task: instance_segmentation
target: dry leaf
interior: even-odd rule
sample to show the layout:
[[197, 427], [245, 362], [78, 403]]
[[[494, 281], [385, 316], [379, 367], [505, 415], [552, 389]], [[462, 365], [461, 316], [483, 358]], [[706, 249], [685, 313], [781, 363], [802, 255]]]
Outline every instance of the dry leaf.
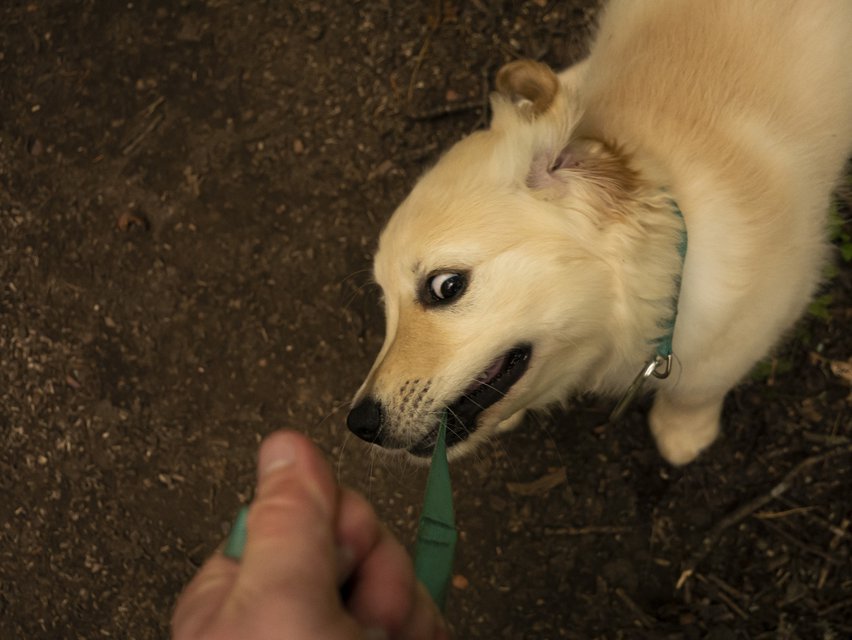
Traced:
[[527, 496], [541, 495], [558, 486], [566, 481], [566, 471], [565, 467], [559, 467], [553, 471], [531, 482], [525, 483], [507, 483], [507, 487], [510, 492], [516, 495]]
[[832, 360], [829, 364], [831, 372], [836, 376], [842, 379], [847, 383], [852, 384], [852, 358], [845, 361]]

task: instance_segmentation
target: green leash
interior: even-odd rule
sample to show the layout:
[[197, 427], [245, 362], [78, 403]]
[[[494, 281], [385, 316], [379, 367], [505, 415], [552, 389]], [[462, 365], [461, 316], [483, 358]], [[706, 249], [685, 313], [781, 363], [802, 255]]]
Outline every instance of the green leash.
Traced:
[[[417, 577], [424, 585], [437, 605], [442, 611], [451, 578], [457, 533], [455, 526], [450, 478], [446, 452], [446, 411], [442, 415], [435, 448], [429, 473], [417, 538], [414, 563]], [[239, 511], [222, 552], [225, 556], [237, 561], [241, 560], [246, 542], [246, 524], [249, 506], [244, 506]]]
[[239, 561], [242, 556], [246, 542], [247, 532], [246, 524], [249, 510], [248, 506], [243, 506], [239, 511], [229, 534], [222, 552], [225, 556], [234, 560]]
[[458, 535], [455, 527], [451, 483], [446, 452], [446, 412], [443, 411], [431, 463], [417, 537], [414, 562], [416, 575], [426, 588], [439, 608], [443, 611], [449, 585], [451, 580], [455, 547]]

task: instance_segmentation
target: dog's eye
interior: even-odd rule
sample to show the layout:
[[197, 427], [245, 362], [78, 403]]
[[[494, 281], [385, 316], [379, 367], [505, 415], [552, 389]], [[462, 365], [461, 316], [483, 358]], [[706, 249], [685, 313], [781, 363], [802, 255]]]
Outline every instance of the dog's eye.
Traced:
[[445, 303], [457, 298], [464, 291], [466, 284], [466, 279], [464, 275], [456, 272], [449, 272], [445, 273], [439, 273], [432, 276], [427, 280], [427, 287], [430, 300], [435, 303]]

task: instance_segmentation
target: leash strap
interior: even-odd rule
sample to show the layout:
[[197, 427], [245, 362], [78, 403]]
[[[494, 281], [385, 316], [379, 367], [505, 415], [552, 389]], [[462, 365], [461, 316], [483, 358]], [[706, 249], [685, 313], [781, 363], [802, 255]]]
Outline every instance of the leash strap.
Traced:
[[247, 535], [247, 528], [246, 526], [248, 514], [248, 506], [243, 506], [240, 509], [222, 551], [223, 555], [236, 561], [240, 561], [245, 547]]
[[451, 483], [446, 452], [446, 412], [443, 412], [429, 472], [417, 538], [414, 563], [416, 576], [424, 585], [439, 608], [443, 611], [449, 585], [451, 580], [457, 535], [454, 516]]

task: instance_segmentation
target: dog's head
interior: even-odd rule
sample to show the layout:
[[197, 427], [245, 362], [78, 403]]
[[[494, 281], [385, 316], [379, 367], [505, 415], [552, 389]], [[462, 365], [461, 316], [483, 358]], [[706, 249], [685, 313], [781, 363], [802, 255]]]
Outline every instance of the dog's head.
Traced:
[[540, 407], [560, 399], [591, 369], [601, 353], [600, 328], [610, 321], [612, 276], [603, 230], [620, 211], [619, 191], [630, 190], [631, 174], [616, 154], [596, 140], [571, 140], [581, 109], [574, 87], [564, 86], [547, 66], [523, 60], [504, 67], [497, 76], [497, 92], [492, 98], [493, 119], [489, 130], [476, 132], [455, 145], [420, 181], [394, 214], [380, 237], [373, 274], [383, 293], [386, 317], [385, 342], [364, 384], [356, 395], [347, 422], [352, 431], [367, 441], [426, 457], [433, 449], [441, 413], [448, 410], [447, 443], [452, 457], [470, 450], [525, 409]]

